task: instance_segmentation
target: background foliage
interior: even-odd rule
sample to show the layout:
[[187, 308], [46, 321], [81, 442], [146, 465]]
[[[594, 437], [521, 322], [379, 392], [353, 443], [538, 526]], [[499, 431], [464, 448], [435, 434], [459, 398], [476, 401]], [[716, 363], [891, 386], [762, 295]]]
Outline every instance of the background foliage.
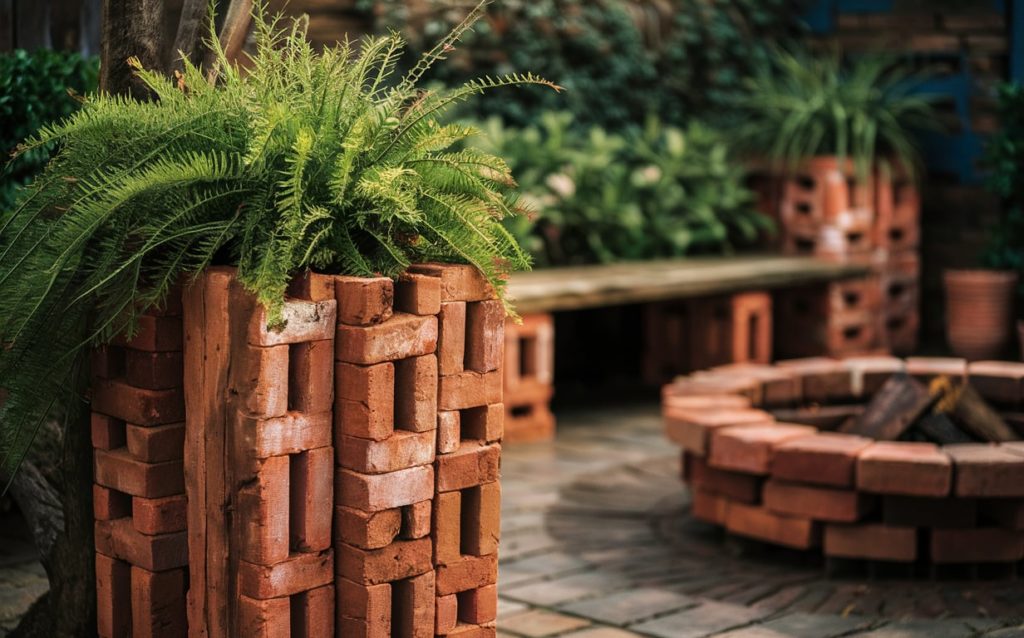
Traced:
[[[1017, 270], [1024, 277], [1024, 86], [1016, 83], [1007, 83], [998, 88], [999, 119], [1001, 127], [990, 139], [986, 150], [985, 163], [989, 171], [988, 188], [1004, 200], [1003, 217], [1000, 224], [991, 230], [989, 247], [984, 257], [985, 265], [992, 268]], [[1019, 291], [1024, 294], [1024, 280]]]
[[[801, 31], [799, 19], [807, 0], [505, 0], [490, 7], [487, 17], [431, 77], [454, 83], [476, 74], [495, 74], [519, 68], [529, 68], [568, 89], [562, 97], [539, 91], [522, 91], [513, 96], [485, 96], [473, 106], [475, 116], [501, 115], [510, 125], [528, 125], [544, 110], [569, 110], [578, 126], [600, 125], [614, 130], [629, 125], [641, 126], [650, 113], [670, 124], [682, 124], [692, 117], [717, 118], [727, 113], [725, 107], [742, 89], [742, 81], [756, 64], [769, 56], [773, 44]], [[466, 3], [449, 0], [376, 0], [378, 29], [397, 29], [411, 42], [410, 53], [425, 49], [464, 15]]]
[[519, 216], [506, 221], [540, 266], [609, 262], [677, 256], [699, 252], [726, 252], [754, 240], [770, 228], [767, 219], [752, 209], [752, 194], [743, 185], [744, 170], [735, 162], [720, 132], [694, 121], [684, 129], [663, 125], [651, 117], [642, 131], [615, 135], [596, 125], [580, 131], [572, 127], [572, 116], [568, 113], [546, 112], [535, 127], [505, 128], [496, 116], [479, 125], [486, 133], [472, 142], [487, 151], [505, 158], [519, 183], [524, 203], [534, 210], [532, 219]]
[[42, 169], [50, 156], [50, 148], [38, 148], [23, 154], [8, 165], [7, 158], [16, 145], [34, 133], [43, 125], [72, 114], [80, 104], [67, 93], [69, 88], [80, 94], [94, 91], [97, 84], [98, 58], [84, 58], [76, 53], [40, 49], [33, 52], [18, 50], [0, 54], [0, 162], [5, 167], [0, 173], [0, 211], [6, 211], [12, 206], [17, 187], [25, 183]]

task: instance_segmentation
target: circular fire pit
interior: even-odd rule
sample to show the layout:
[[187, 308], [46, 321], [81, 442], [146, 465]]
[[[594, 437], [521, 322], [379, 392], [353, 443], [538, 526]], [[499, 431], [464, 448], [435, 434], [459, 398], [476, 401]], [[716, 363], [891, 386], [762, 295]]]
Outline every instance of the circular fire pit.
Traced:
[[[901, 373], [926, 385], [940, 375], [970, 386], [1016, 428], [1024, 419], [1013, 413], [1024, 405], [1024, 364], [1001, 362], [967, 362], [959, 359], [919, 358], [900, 359], [880, 356], [837, 360], [820, 358], [785, 361], [775, 365], [733, 364], [681, 378], [663, 389], [663, 409], [667, 436], [683, 448], [683, 478], [692, 489], [692, 516], [738, 535], [797, 549], [821, 548], [826, 557], [904, 563], [960, 564], [1015, 563], [1024, 559], [1024, 442], [938, 444], [921, 440], [881, 441], [849, 432], [862, 428], [864, 408], [881, 389], [902, 401], [903, 395], [885, 383]], [[927, 438], [924, 433], [901, 426], [902, 437]], [[962, 432], [927, 432], [938, 440], [954, 435], [967, 438]]]

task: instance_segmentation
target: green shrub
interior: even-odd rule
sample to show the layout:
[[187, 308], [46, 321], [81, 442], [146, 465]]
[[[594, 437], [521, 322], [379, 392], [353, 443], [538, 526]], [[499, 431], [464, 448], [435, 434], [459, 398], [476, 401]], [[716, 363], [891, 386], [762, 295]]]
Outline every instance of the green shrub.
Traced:
[[521, 129], [505, 128], [497, 117], [481, 125], [486, 135], [474, 140], [481, 148], [506, 158], [523, 194], [523, 203], [533, 210], [532, 220], [522, 217], [509, 220], [510, 229], [542, 266], [609, 262], [679, 256], [700, 252], [728, 252], [735, 246], [751, 242], [771, 227], [766, 219], [752, 209], [752, 194], [743, 186], [744, 172], [733, 159], [719, 132], [694, 121], [684, 129], [664, 127], [652, 118], [642, 132], [626, 135], [614, 135], [596, 126], [581, 131], [571, 126], [572, 115], [550, 112], [540, 116], [538, 125]]
[[[18, 143], [35, 133], [41, 126], [69, 115], [79, 107], [78, 102], [68, 93], [69, 89], [81, 95], [96, 90], [98, 63], [97, 58], [84, 58], [79, 54], [41, 49], [31, 53], [21, 50], [0, 54], [0, 153], [4, 159], [0, 163], [6, 164], [6, 159]], [[26, 183], [44, 167], [50, 156], [50, 149], [42, 147], [25, 153], [4, 167], [0, 175], [0, 217], [12, 207], [17, 187]]]
[[990, 171], [987, 183], [988, 188], [1004, 200], [1004, 212], [999, 224], [992, 229], [988, 247], [984, 256], [986, 267], [1019, 271], [1022, 277], [1020, 290], [1024, 293], [1024, 87], [1015, 83], [1007, 83], [998, 88], [998, 109], [1000, 128], [989, 140], [984, 160], [985, 167]]
[[[655, 114], [668, 123], [681, 124], [693, 117], [716, 118], [725, 113], [724, 107], [742, 87], [741, 82], [757, 61], [767, 58], [772, 44], [800, 30], [798, 17], [805, 0], [668, 0], [659, 4], [634, 0], [505, 0], [495, 5], [488, 16], [451, 56], [451, 62], [432, 76], [447, 82], [457, 82], [477, 73], [492, 74], [526, 66], [569, 89], [563, 97], [529, 90], [510, 97], [486, 96], [474, 105], [474, 117], [498, 115], [512, 125], [527, 125], [545, 110], [569, 110], [579, 126], [600, 125], [613, 130], [628, 126], [641, 126], [648, 115]], [[427, 0], [412, 5], [424, 12], [413, 14], [406, 0], [378, 0], [379, 29], [395, 29], [406, 35], [415, 51], [425, 49], [436, 35], [447, 31], [460, 17], [451, 0]]]
[[305, 268], [356, 275], [395, 275], [414, 260], [440, 260], [475, 264], [501, 291], [503, 274], [530, 261], [500, 223], [517, 208], [508, 167], [502, 159], [473, 149], [457, 151], [451, 147], [474, 133], [471, 127], [441, 124], [437, 118], [454, 104], [494, 87], [523, 84], [553, 85], [529, 74], [475, 80], [452, 90], [421, 91], [420, 77], [481, 13], [481, 6], [397, 82], [388, 83], [403, 42], [395, 35], [314, 53], [306, 40], [303, 20], [281, 30], [255, 16], [257, 51], [245, 74], [229, 65], [219, 49], [215, 84], [207, 82], [207, 71], [188, 65], [178, 81], [138, 68], [138, 74], [159, 99], [151, 102], [106, 95], [91, 96], [73, 116], [43, 130], [20, 149], [22, 153], [57, 142], [61, 150], [21, 197], [18, 208], [0, 229], [0, 387], [10, 393], [0, 410], [0, 456], [7, 461], [24, 449], [37, 423], [64, 392], [81, 388], [76, 372], [85, 349], [134, 326], [138, 312], [161, 303], [171, 283], [212, 263], [237, 264], [241, 282], [269, 307], [271, 325], [278, 323], [286, 284]]
[[838, 51], [825, 55], [779, 50], [769, 62], [759, 65], [756, 74], [747, 81], [748, 92], [737, 101], [745, 123], [739, 130], [739, 137], [748, 148], [790, 169], [809, 157], [828, 155], [852, 158], [859, 172], [864, 173], [877, 161], [892, 161], [913, 172], [920, 162], [915, 136], [920, 130], [937, 128], [937, 123], [931, 104], [934, 97], [918, 93], [922, 77], [883, 56], [860, 56], [845, 64]]

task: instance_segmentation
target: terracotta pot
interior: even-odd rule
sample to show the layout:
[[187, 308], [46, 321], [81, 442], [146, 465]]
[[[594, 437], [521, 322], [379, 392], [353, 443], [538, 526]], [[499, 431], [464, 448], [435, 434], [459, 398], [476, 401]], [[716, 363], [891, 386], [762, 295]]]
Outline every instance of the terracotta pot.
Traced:
[[1018, 280], [1017, 274], [1010, 271], [976, 270], [947, 270], [944, 274], [944, 283], [946, 294], [947, 328], [947, 339], [954, 353], [970, 360], [998, 358], [1005, 350], [1010, 341], [1013, 309], [1013, 293]]

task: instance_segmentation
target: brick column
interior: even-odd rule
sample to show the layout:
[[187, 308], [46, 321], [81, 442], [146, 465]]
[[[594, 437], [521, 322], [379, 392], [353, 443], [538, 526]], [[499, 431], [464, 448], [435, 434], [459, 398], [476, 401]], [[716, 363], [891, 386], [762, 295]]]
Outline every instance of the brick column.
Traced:
[[555, 418], [550, 409], [550, 402], [554, 393], [554, 324], [552, 315], [544, 313], [523, 316], [521, 324], [517, 324], [510, 319], [505, 323], [504, 384], [505, 428], [505, 441], [512, 442], [552, 440], [555, 434]]
[[103, 638], [185, 635], [185, 603], [187, 551], [183, 465], [184, 407], [182, 383], [182, 328], [180, 299], [172, 295], [168, 309], [141, 316], [138, 334], [131, 341], [120, 337], [111, 345], [94, 352], [92, 363], [92, 442], [95, 450], [94, 495], [98, 635]]

